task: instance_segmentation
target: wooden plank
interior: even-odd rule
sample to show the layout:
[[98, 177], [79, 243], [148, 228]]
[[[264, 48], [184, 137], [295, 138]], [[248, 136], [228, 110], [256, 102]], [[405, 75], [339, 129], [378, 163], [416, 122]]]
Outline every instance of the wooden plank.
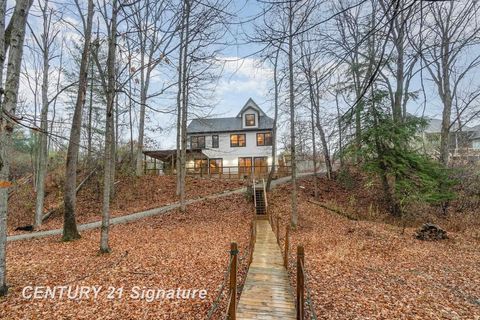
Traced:
[[253, 258], [240, 298], [237, 310], [237, 319], [242, 320], [255, 320], [286, 319], [284, 320], [296, 319], [295, 301], [290, 284], [287, 272], [284, 266], [284, 259], [277, 243], [276, 237], [269, 224], [268, 220], [256, 220], [256, 241], [253, 254]]

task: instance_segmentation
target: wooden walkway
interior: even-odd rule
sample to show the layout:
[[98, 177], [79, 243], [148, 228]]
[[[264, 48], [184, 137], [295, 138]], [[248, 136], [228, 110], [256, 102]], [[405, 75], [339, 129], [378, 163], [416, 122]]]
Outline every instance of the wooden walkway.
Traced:
[[256, 223], [257, 234], [252, 263], [251, 263], [237, 309], [237, 319], [242, 320], [251, 319], [280, 320], [296, 319], [295, 303], [288, 277], [287, 272], [283, 265], [283, 258], [279, 247], [277, 244], [275, 235], [271, 229], [268, 220], [257, 220]]

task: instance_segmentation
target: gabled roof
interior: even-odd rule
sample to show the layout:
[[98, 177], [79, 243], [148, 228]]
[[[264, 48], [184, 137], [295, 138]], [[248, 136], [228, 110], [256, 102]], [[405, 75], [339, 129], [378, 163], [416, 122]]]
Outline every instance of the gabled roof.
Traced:
[[248, 100], [238, 114], [237, 117], [241, 118], [243, 113], [249, 108], [252, 108], [258, 111], [260, 116], [266, 116], [266, 115], [262, 109], [258, 106], [252, 98], [249, 98]]
[[271, 130], [273, 129], [273, 119], [267, 116], [259, 116], [259, 122], [258, 127], [246, 129], [242, 127], [242, 118], [235, 117], [227, 118], [194, 119], [190, 123], [187, 128], [187, 133], [204, 133], [225, 132], [248, 131]]
[[[187, 127], [187, 133], [191, 134], [196, 133], [206, 133], [227, 132], [250, 131], [273, 130], [273, 119], [267, 116], [261, 108], [250, 98], [236, 117], [220, 118], [215, 118], [193, 119]], [[252, 128], [243, 128], [242, 123], [242, 113], [249, 108], [253, 108], [259, 112], [259, 120], [258, 127]]]

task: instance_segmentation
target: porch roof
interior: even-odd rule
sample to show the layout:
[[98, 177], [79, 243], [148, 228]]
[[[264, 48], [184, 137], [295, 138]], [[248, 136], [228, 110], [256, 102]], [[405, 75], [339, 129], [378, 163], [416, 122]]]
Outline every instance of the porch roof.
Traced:
[[[166, 162], [173, 161], [171, 160], [176, 159], [176, 154], [177, 150], [175, 149], [171, 149], [167, 150], [151, 150], [143, 151], [143, 153], [147, 156]], [[202, 152], [201, 149], [186, 149], [187, 155], [195, 155], [195, 156], [207, 158]]]

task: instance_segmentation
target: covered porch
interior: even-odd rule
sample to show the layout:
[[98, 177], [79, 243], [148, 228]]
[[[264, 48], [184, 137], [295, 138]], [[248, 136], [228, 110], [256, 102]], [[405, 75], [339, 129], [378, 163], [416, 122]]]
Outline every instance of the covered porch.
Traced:
[[[259, 178], [266, 178], [273, 167], [265, 161], [260, 161], [260, 158], [250, 157], [251, 161], [240, 161], [231, 165], [228, 165], [232, 162], [221, 158], [210, 158], [204, 154], [201, 150], [187, 149], [186, 172], [188, 176], [234, 179], [247, 179], [252, 177]], [[144, 173], [154, 175], [176, 175], [177, 154], [175, 149], [172, 150], [160, 150], [144, 151]], [[291, 167], [284, 162], [283, 159], [279, 159], [277, 163], [275, 177], [289, 176], [291, 172]], [[241, 160], [247, 158], [238, 158]]]

